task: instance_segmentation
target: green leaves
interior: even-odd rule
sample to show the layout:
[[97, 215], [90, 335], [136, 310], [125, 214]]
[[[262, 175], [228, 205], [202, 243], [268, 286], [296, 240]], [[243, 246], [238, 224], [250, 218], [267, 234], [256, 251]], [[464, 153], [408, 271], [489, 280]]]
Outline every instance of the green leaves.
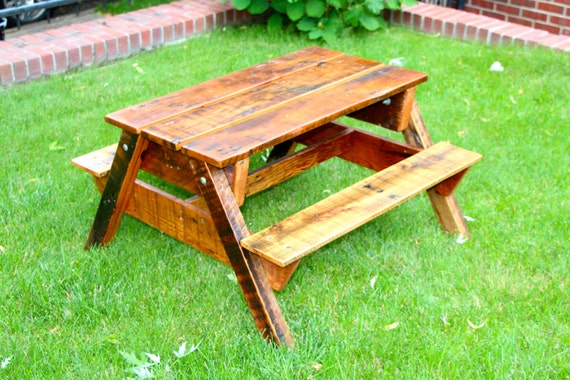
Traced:
[[369, 11], [373, 14], [375, 15], [379, 15], [381, 11], [385, 8], [385, 4], [383, 0], [367, 0], [363, 3]]
[[386, 22], [383, 18], [376, 16], [372, 15], [367, 12], [363, 12], [359, 19], [360, 23], [366, 30], [371, 31], [375, 31], [382, 27], [386, 26]]
[[287, 5], [286, 12], [287, 15], [291, 21], [297, 21], [301, 19], [304, 15], [305, 13], [305, 2], [300, 0], [297, 1], [292, 3], [288, 3]]
[[325, 14], [326, 8], [325, 4], [323, 0], [309, 0], [306, 4], [306, 12], [307, 16], [315, 18], [319, 18], [323, 16]]
[[344, 31], [361, 28], [372, 32], [386, 27], [387, 23], [381, 15], [383, 10], [388, 9], [394, 10], [400, 9], [402, 4], [409, 5], [415, 4], [417, 0], [231, 0], [237, 10], [246, 10], [253, 14], [261, 14], [271, 9], [271, 13], [267, 20], [268, 30], [278, 30], [283, 28], [287, 20], [293, 23], [298, 30], [308, 34], [309, 39], [320, 39], [331, 42], [340, 37]]
[[237, 10], [244, 10], [248, 8], [251, 3], [251, 0], [232, 0], [232, 3]]
[[269, 8], [269, 2], [266, 0], [251, 0], [251, 4], [248, 7], [248, 11], [252, 14], [261, 14], [268, 10]]

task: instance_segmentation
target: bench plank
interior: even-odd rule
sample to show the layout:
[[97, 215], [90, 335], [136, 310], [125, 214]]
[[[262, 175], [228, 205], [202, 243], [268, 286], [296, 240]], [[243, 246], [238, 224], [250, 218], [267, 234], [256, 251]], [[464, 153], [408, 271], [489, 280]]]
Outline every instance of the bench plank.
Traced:
[[73, 159], [71, 161], [73, 165], [83, 170], [97, 178], [101, 178], [107, 176], [111, 168], [118, 144], [114, 144], [109, 146], [108, 146]]
[[296, 261], [326, 244], [345, 234], [448, 178], [468, 168], [481, 159], [479, 154], [456, 147], [448, 143], [441, 142], [359, 182], [264, 230], [243, 239], [240, 243], [246, 249], [280, 266], [285, 266]]

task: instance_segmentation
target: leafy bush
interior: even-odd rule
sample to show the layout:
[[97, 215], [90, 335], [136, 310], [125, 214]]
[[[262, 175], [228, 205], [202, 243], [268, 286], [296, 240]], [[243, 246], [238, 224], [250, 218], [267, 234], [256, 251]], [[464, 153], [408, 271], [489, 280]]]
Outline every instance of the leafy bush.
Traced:
[[299, 31], [308, 33], [310, 39], [323, 39], [330, 42], [339, 37], [344, 31], [354, 28], [362, 28], [369, 31], [374, 31], [385, 27], [387, 23], [381, 14], [385, 9], [394, 10], [401, 9], [402, 5], [414, 5], [417, 0], [232, 0], [233, 5], [239, 10], [246, 10], [252, 14], [262, 14], [269, 11], [268, 25], [269, 29], [281, 29], [285, 23], [292, 23]]

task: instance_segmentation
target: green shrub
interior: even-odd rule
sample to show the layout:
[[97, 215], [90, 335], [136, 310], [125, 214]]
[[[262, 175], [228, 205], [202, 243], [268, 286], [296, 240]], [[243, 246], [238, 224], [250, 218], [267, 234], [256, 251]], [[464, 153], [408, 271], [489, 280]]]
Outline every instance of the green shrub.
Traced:
[[373, 31], [384, 28], [387, 24], [381, 13], [386, 9], [391, 10], [400, 10], [402, 5], [414, 5], [417, 0], [232, 0], [233, 5], [239, 10], [246, 10], [252, 14], [258, 14], [269, 13], [268, 24], [269, 29], [281, 29], [286, 23], [294, 25], [299, 31], [307, 33], [310, 39], [323, 39], [328, 42], [334, 41], [346, 30], [362, 28], [369, 31]]

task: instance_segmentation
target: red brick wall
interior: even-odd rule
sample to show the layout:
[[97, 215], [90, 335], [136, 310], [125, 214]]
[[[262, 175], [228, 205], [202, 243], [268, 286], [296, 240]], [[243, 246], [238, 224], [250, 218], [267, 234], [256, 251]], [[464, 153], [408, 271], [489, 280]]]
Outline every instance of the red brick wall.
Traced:
[[469, 12], [523, 25], [547, 31], [553, 34], [570, 36], [570, 0], [466, 0], [465, 5], [465, 10]]

